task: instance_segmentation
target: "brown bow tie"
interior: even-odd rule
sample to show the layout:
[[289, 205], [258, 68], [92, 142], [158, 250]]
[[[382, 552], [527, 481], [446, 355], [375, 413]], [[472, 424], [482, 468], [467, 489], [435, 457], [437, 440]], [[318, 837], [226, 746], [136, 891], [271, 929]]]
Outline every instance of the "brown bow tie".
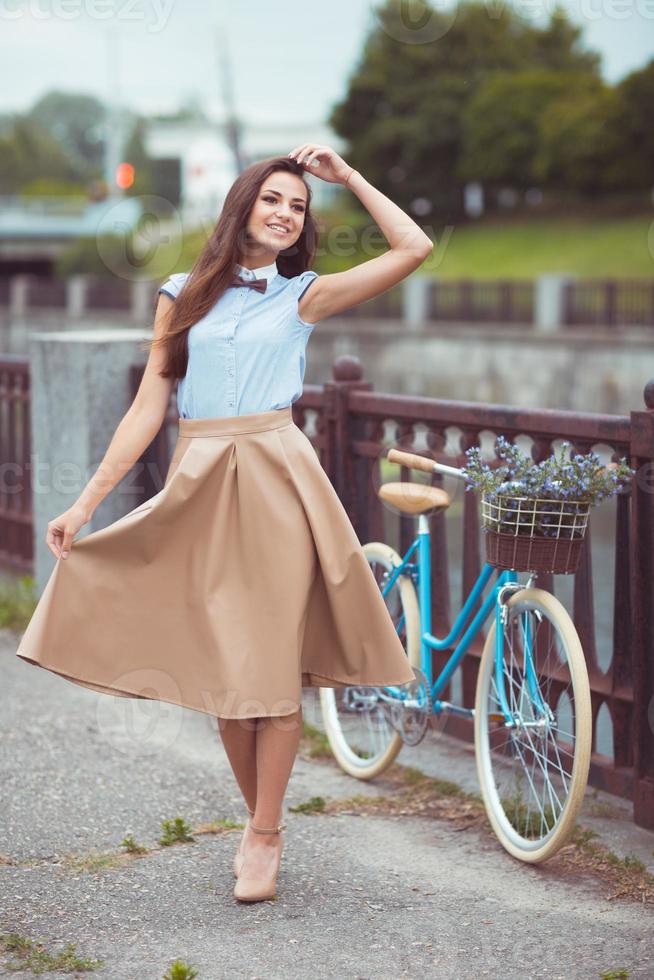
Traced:
[[262, 293], [266, 292], [267, 284], [267, 278], [245, 279], [237, 275], [232, 278], [231, 286], [242, 287], [244, 286], [253, 288]]

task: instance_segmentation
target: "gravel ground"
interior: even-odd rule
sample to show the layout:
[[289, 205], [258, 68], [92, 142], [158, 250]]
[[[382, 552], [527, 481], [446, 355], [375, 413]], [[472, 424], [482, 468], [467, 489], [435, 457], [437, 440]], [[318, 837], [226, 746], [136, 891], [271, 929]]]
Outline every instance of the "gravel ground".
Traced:
[[[118, 849], [127, 833], [149, 847], [156, 847], [162, 820], [182, 815], [191, 826], [223, 818], [244, 819], [242, 801], [211, 719], [194, 711], [95, 694], [15, 658], [18, 634], [0, 630], [0, 687], [4, 695], [0, 719], [2, 802], [0, 854], [13, 863], [0, 866], [0, 930], [44, 941], [53, 952], [74, 941], [78, 955], [105, 959], [102, 969], [74, 975], [122, 980], [160, 980], [176, 957], [196, 966], [199, 980], [272, 980], [292, 978], [386, 980], [432, 976], [450, 978], [599, 978], [604, 971], [627, 967], [632, 977], [654, 977], [651, 909], [628, 902], [607, 901], [604, 890], [591, 880], [556, 878], [545, 866], [531, 867], [512, 860], [490, 835], [422, 817], [288, 814], [277, 901], [242, 905], [233, 898], [232, 859], [239, 833], [198, 835], [195, 843], [175, 845], [99, 873], [72, 870], [66, 855]], [[374, 784], [356, 782], [328, 763], [297, 757], [286, 799], [288, 807], [318, 794], [331, 799], [381, 792]], [[470, 753], [447, 754], [447, 740], [438, 740], [439, 750], [428, 757], [429, 742], [403, 752], [399, 761], [426, 769], [437, 764], [441, 776], [455, 780], [458, 769], [469, 779]], [[615, 839], [653, 851], [654, 838], [620, 818], [620, 808], [609, 822]], [[308, 691], [306, 720], [315, 721], [314, 700]], [[11, 972], [17, 979], [32, 973]]]

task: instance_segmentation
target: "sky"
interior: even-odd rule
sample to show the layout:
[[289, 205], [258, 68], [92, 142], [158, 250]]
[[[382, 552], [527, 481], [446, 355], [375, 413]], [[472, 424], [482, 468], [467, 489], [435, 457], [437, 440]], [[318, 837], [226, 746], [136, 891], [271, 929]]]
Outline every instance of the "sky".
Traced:
[[[198, 99], [215, 119], [224, 116], [223, 91], [218, 51], [222, 45], [231, 66], [236, 111], [243, 120], [268, 123], [325, 121], [333, 104], [343, 97], [370, 27], [376, 23], [377, 0], [195, 0], [0, 0], [0, 36], [4, 40], [0, 74], [0, 112], [23, 112], [51, 88], [72, 93], [91, 93], [106, 101], [108, 96], [137, 111], [169, 113], [190, 99]], [[654, 0], [560, 0], [572, 20], [583, 26], [585, 45], [601, 53], [603, 78], [612, 83], [654, 58]], [[535, 22], [544, 24], [556, 0], [512, 0], [512, 5]], [[407, 44], [431, 40], [428, 22], [419, 26], [408, 25]], [[510, 0], [486, 0], [490, 16]], [[452, 5], [437, 1], [431, 5], [442, 11], [452, 11]]]

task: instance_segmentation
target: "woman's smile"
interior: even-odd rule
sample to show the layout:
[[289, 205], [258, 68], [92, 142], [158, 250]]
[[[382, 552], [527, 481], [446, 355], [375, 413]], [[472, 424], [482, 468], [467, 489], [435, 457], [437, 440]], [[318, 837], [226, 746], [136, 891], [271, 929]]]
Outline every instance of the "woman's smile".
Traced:
[[276, 235], [284, 236], [290, 234], [290, 229], [284, 227], [277, 224], [268, 224], [267, 227], [271, 229]]

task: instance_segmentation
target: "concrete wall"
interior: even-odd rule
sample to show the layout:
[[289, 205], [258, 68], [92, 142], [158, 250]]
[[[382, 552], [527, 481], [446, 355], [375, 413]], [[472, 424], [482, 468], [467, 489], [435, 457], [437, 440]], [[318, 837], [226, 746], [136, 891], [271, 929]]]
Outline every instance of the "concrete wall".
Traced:
[[337, 319], [316, 324], [309, 341], [305, 382], [320, 383], [329, 376], [335, 356], [352, 353], [361, 359], [367, 380], [371, 380], [377, 390], [459, 400], [500, 403], [515, 406], [626, 414], [631, 410], [643, 408], [643, 387], [654, 375], [654, 331], [633, 328], [623, 333], [585, 328], [540, 332], [518, 327], [431, 324], [408, 328], [398, 322], [358, 320], [356, 324]]

